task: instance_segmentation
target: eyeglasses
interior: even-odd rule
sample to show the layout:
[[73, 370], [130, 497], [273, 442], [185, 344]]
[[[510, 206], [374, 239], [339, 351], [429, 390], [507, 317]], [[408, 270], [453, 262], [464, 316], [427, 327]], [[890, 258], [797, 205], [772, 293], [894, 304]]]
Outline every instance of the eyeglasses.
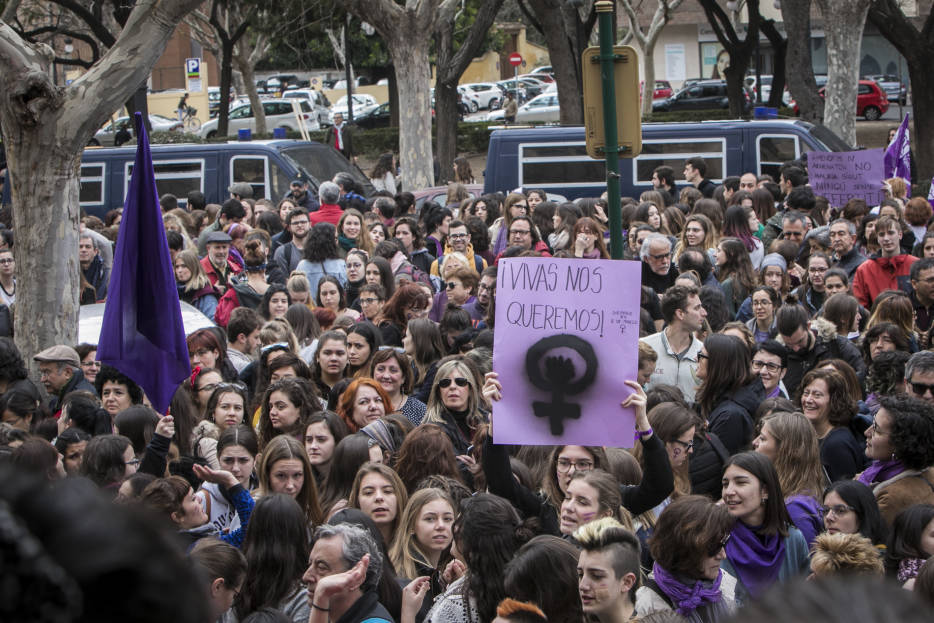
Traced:
[[827, 272], [828, 268], [824, 267], [808, 267], [808, 272], [812, 274], [821, 274]]
[[820, 511], [823, 516], [826, 516], [832, 513], [836, 516], [839, 517], [849, 512], [855, 512], [856, 509], [852, 506], [840, 504], [841, 505], [825, 506], [821, 506]]
[[568, 472], [573, 464], [576, 471], [591, 471], [594, 467], [594, 461], [583, 459], [575, 461], [565, 458], [557, 458], [557, 470], [562, 473]]
[[138, 466], [141, 462], [139, 458], [135, 458], [133, 459], [124, 463], [128, 465]]
[[11, 258], [3, 258], [5, 259], [0, 259], [0, 265], [3, 265], [15, 263], [15, 260]]
[[934, 396], [934, 384], [927, 384], [915, 382], [909, 382], [912, 388], [912, 392], [918, 396], [924, 396], [929, 390]]
[[445, 284], [446, 288], [446, 289], [451, 290], [455, 288], [459, 285], [457, 282], [450, 281]]
[[765, 300], [753, 300], [752, 303], [751, 303], [753, 307], [762, 307], [771, 306], [772, 302], [767, 299], [763, 299]]
[[692, 450], [694, 446], [694, 442], [693, 438], [690, 442], [685, 442], [678, 439], [675, 439], [671, 441], [679, 445], [683, 448], [685, 452]]
[[453, 383], [460, 387], [465, 387], [469, 385], [468, 379], [461, 377], [457, 377], [453, 379], [449, 378], [443, 379], [438, 382], [439, 387], [443, 389], [449, 387]]
[[508, 232], [510, 236], [523, 236], [530, 235], [532, 231], [528, 230], [524, 230], [510, 229], [509, 232]]
[[374, 298], [361, 298], [359, 300], [362, 306], [363, 305], [370, 305], [375, 303], [381, 300], [382, 299]]
[[699, 352], [697, 355], [698, 360], [709, 360], [709, 356], [708, 354]]
[[707, 552], [709, 557], [713, 557], [717, 555], [727, 544], [731, 538], [731, 534], [727, 534], [723, 539], [719, 541], [714, 543], [709, 547]]
[[874, 418], [872, 422], [871, 429], [873, 435], [886, 436], [890, 433], [879, 428], [875, 418]]
[[460, 233], [456, 234], [449, 234], [449, 238], [452, 239], [465, 239], [469, 237], [469, 234], [465, 233]]
[[781, 369], [781, 365], [773, 362], [767, 362], [759, 360], [752, 360], [752, 369], [757, 371], [764, 368], [770, 372], [773, 373], [777, 372]]

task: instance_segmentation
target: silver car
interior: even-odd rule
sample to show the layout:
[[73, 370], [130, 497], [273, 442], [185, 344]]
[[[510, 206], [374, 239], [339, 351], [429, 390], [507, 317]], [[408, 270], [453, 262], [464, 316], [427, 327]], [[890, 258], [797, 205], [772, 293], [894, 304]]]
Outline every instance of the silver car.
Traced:
[[[117, 132], [122, 128], [127, 128], [132, 134], [132, 122], [130, 116], [122, 116], [112, 120], [99, 130], [95, 134], [90, 140], [88, 146], [115, 146], [115, 140]], [[156, 114], [150, 114], [149, 117], [152, 132], [156, 132], [181, 131], [182, 125], [177, 119], [173, 119]]]

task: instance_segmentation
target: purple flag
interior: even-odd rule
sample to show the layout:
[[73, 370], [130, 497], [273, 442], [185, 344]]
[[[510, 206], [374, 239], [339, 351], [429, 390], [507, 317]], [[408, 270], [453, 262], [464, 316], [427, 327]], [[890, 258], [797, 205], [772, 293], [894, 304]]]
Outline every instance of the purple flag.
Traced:
[[929, 202], [934, 202], [934, 178], [932, 178], [929, 193], [927, 198]]
[[98, 347], [98, 359], [116, 368], [140, 385], [157, 411], [164, 415], [177, 387], [190, 373], [190, 364], [178, 296], [157, 193], [148, 136], [140, 114], [136, 113], [134, 117], [138, 146], [126, 200], [113, 263], [113, 268]]
[[899, 177], [903, 179], [910, 185], [911, 173], [910, 157], [909, 116], [910, 115], [906, 114], [892, 142], [886, 149], [884, 159], [884, 170], [886, 179], [894, 177]]

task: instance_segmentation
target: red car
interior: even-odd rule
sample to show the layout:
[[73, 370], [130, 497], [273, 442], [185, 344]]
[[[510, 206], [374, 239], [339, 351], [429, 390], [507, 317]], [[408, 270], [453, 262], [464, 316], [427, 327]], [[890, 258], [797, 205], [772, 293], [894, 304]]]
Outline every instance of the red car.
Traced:
[[[874, 81], [870, 80], [860, 80], [858, 85], [857, 108], [857, 117], [863, 117], [869, 121], [874, 121], [879, 119], [889, 109], [889, 103], [887, 95], [883, 89]], [[821, 87], [818, 92], [821, 97], [824, 97], [826, 87]], [[796, 114], [798, 114], [798, 107], [795, 102], [793, 108]]]
[[[653, 91], [653, 100], [664, 99], [672, 96], [674, 92], [669, 82], [665, 80], [655, 80], [655, 87]], [[640, 95], [644, 86], [644, 81], [640, 81]]]

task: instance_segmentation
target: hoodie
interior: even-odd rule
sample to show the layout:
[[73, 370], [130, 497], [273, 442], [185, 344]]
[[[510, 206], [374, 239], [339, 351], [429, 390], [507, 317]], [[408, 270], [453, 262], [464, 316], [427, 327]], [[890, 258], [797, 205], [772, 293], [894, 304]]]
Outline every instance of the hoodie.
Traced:
[[717, 436], [731, 455], [741, 451], [750, 444], [754, 436], [755, 428], [753, 416], [759, 405], [765, 398], [765, 389], [760, 379], [756, 377], [754, 381], [740, 388], [732, 395], [723, 397], [712, 410], [708, 417], [708, 430]]
[[[795, 352], [789, 349], [787, 361], [788, 365], [783, 382], [790, 396], [796, 395], [801, 381], [807, 372], [816, 367], [819, 362], [830, 359], [841, 359], [847, 363], [853, 368], [860, 380], [864, 379], [866, 371], [866, 366], [858, 349], [844, 337], [837, 335], [835, 324], [820, 317], [816, 317], [811, 322], [811, 329], [815, 336], [814, 345], [808, 350]], [[777, 334], [775, 340], [784, 343], [781, 334]]]
[[874, 299], [884, 290], [899, 289], [908, 293], [912, 291], [909, 278], [911, 265], [919, 259], [905, 253], [888, 258], [875, 256], [859, 265], [854, 274], [852, 287], [853, 294], [863, 307], [870, 308]]

